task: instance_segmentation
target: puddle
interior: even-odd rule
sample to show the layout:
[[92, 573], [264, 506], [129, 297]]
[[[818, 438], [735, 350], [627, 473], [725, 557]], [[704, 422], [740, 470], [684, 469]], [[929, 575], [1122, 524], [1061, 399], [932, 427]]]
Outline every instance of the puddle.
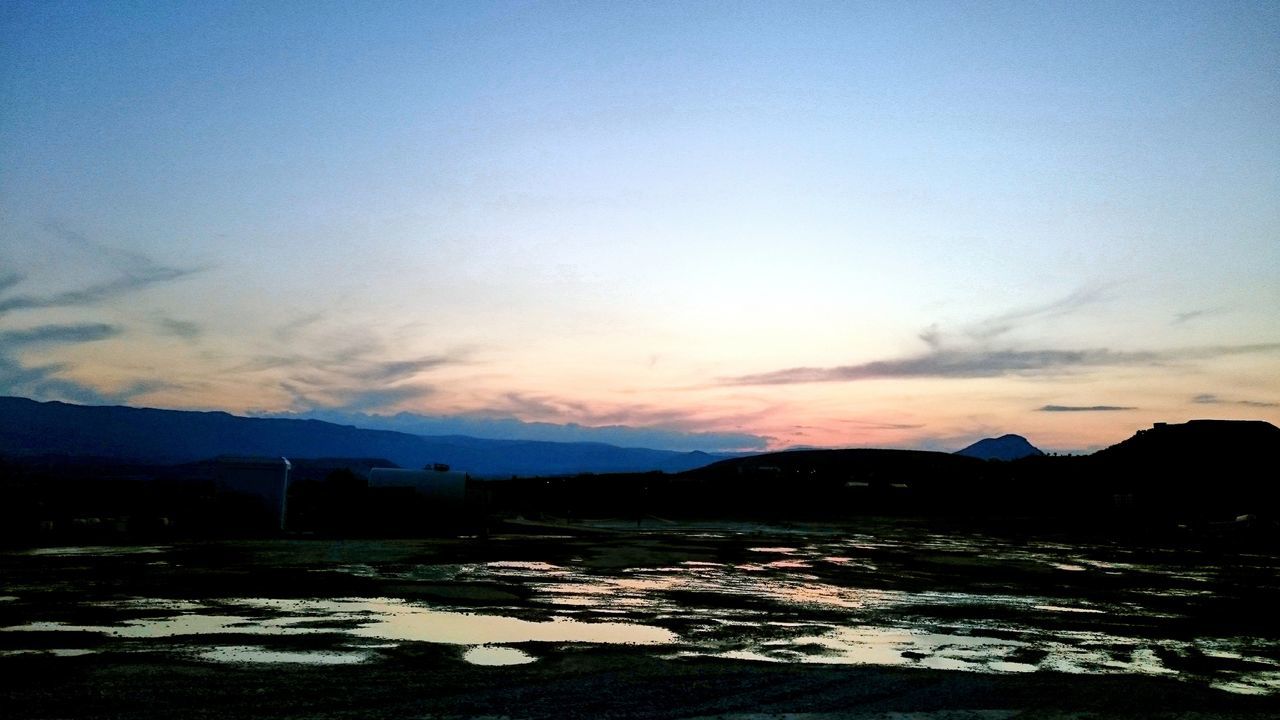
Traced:
[[[1031, 634], [1019, 639], [972, 634], [929, 632], [916, 629], [875, 626], [834, 627], [821, 634], [798, 634], [793, 637], [756, 642], [730, 650], [683, 650], [670, 657], [718, 657], [772, 662], [896, 666], [992, 673], [1025, 673], [1046, 670], [1076, 674], [1129, 674], [1170, 677], [1179, 674], [1161, 661], [1157, 649], [1181, 655], [1196, 648], [1193, 643], [1167, 643], [1153, 645], [1135, 638], [1113, 638], [1096, 632], [1044, 637]], [[1232, 680], [1218, 682], [1224, 690], [1268, 694], [1280, 689], [1280, 670], [1231, 674]]]
[[498, 561], [485, 564], [487, 567], [495, 570], [520, 570], [535, 573], [552, 574], [565, 572], [564, 568], [544, 562], [514, 561]]
[[[328, 633], [387, 641], [408, 641], [462, 645], [480, 645], [534, 642], [645, 645], [669, 644], [679, 641], [677, 635], [663, 628], [623, 622], [584, 622], [560, 615], [541, 622], [500, 615], [438, 610], [396, 599], [380, 598], [329, 600], [297, 600], [247, 599], [222, 601], [220, 607], [252, 611], [237, 615], [188, 612], [164, 617], [128, 619], [114, 625], [96, 626], [46, 622], [0, 628], [0, 632], [8, 631], [45, 632], [95, 632], [117, 638], [134, 639], [231, 634], [280, 636]], [[262, 618], [262, 610], [278, 614]]]
[[1252, 695], [1272, 695], [1280, 692], [1280, 672], [1266, 672], [1245, 676], [1241, 676], [1235, 679], [1211, 683], [1211, 687], [1232, 693]]
[[172, 549], [166, 546], [68, 546], [66, 547], [49, 547], [32, 549], [19, 553], [31, 556], [101, 556], [124, 555], [155, 554], [164, 553]]
[[1074, 607], [1068, 607], [1053, 605], [1039, 604], [1037, 605], [1032, 605], [1032, 609], [1043, 610], [1053, 612], [1079, 613], [1090, 614], [1105, 614], [1105, 611], [1097, 609]]
[[74, 657], [95, 654], [95, 650], [80, 648], [52, 648], [50, 649], [22, 649], [6, 650], [0, 651], [0, 656], [8, 656], [40, 654], [45, 654], [57, 657]]
[[938, 669], [1001, 672], [1032, 672], [1036, 667], [1010, 662], [1009, 656], [1026, 647], [1026, 643], [992, 638], [926, 633], [882, 627], [860, 626], [834, 629], [821, 635], [802, 635], [786, 641], [774, 641], [749, 650], [730, 651], [729, 656], [742, 657], [743, 652], [758, 659], [780, 662], [863, 665], [916, 666]]
[[791, 569], [807, 569], [813, 567], [810, 563], [803, 560], [795, 559], [791, 560], [782, 560], [770, 562], [763, 565], [766, 568]]
[[[557, 644], [625, 645], [671, 657], [721, 657], [768, 662], [903, 666], [990, 673], [1054, 672], [1172, 677], [1235, 693], [1280, 695], [1280, 641], [1263, 629], [1271, 618], [1257, 614], [1258, 602], [1237, 603], [1236, 598], [1276, 597], [1276, 558], [1261, 555], [1224, 561], [1183, 551], [1175, 556], [1103, 545], [1011, 542], [976, 534], [884, 535], [786, 532], [742, 534], [729, 531], [685, 534], [671, 546], [645, 535], [642, 554], [614, 539], [586, 551], [577, 546], [537, 555], [524, 548], [505, 556], [497, 539], [490, 555], [444, 558], [442, 553], [399, 554], [396, 561], [381, 560], [374, 542], [368, 556], [353, 553], [305, 568], [306, 573], [336, 573], [359, 578], [365, 595], [405, 595], [416, 598], [323, 596], [306, 599], [237, 598], [208, 600], [118, 597], [108, 600], [66, 600], [52, 608], [39, 600], [44, 574], [5, 586], [6, 613], [23, 608], [22, 622], [0, 632], [94, 632], [110, 639], [95, 650], [165, 650], [214, 662], [342, 664], [379, 661], [378, 649], [419, 642], [458, 646], [462, 661], [486, 665], [521, 665], [558, 652]], [[31, 555], [102, 556], [161, 553], [169, 547], [105, 547], [42, 548]], [[263, 560], [251, 572], [269, 572], [290, 557], [287, 545], [264, 544]], [[274, 637], [305, 636], [310, 651], [273, 649]], [[1243, 617], [1205, 623], [1210, 601], [1214, 612], [1239, 607]], [[11, 653], [84, 654], [90, 649], [19, 649]], [[87, 615], [97, 624], [71, 624], [58, 621]], [[198, 573], [203, 567], [175, 568], [157, 572]], [[540, 642], [535, 654], [512, 646]], [[49, 563], [20, 559], [43, 573]], [[269, 592], [247, 583], [240, 593]]]
[[468, 649], [463, 655], [463, 660], [472, 664], [486, 666], [505, 666], [526, 664], [536, 662], [535, 658], [518, 649], [514, 648], [499, 646], [482, 645]]
[[126, 620], [116, 625], [95, 626], [91, 625], [76, 625], [59, 622], [34, 622], [26, 625], [0, 628], [0, 632], [83, 632], [100, 633], [111, 637], [127, 639], [164, 638], [187, 635], [230, 634], [296, 634], [304, 632], [316, 632], [312, 629], [294, 629], [281, 626], [278, 620], [271, 625], [254, 626], [249, 617], [187, 614], [168, 618]]
[[548, 621], [533, 621], [499, 615], [477, 614], [434, 610], [393, 600], [379, 599], [368, 601], [336, 601], [315, 603], [342, 613], [354, 612], [367, 614], [369, 622], [352, 631], [352, 635], [380, 639], [470, 645], [540, 642], [642, 645], [670, 644], [679, 640], [675, 634], [663, 628], [630, 623], [610, 622], [584, 622], [561, 616], [554, 617]]

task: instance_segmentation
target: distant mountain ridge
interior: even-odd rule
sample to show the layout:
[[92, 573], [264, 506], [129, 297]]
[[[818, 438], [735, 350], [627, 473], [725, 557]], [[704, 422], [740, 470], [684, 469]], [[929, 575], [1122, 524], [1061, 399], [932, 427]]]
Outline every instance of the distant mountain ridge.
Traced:
[[727, 456], [704, 453], [617, 447], [601, 443], [482, 439], [465, 436], [424, 436], [386, 430], [372, 430], [314, 420], [249, 418], [218, 411], [204, 412], [111, 406], [86, 406], [57, 402], [40, 402], [20, 397], [0, 397], [0, 454], [93, 456], [110, 459], [162, 463], [192, 462], [227, 454], [279, 456], [302, 458], [351, 457], [385, 458], [402, 467], [419, 467], [432, 463], [444, 463], [477, 476], [548, 475], [586, 473], [663, 471], [678, 472], [706, 465]]
[[986, 460], [996, 460], [1009, 461], [1029, 457], [1045, 455], [1042, 451], [1035, 447], [1024, 437], [1014, 434], [1006, 434], [997, 438], [988, 438], [975, 442], [954, 454]]
[[446, 436], [463, 436], [482, 439], [525, 440], [570, 443], [582, 442], [607, 444], [619, 447], [639, 447], [683, 452], [696, 451], [730, 454], [764, 450], [766, 438], [741, 432], [692, 432], [658, 428], [621, 425], [590, 426], [573, 423], [530, 422], [511, 418], [459, 415], [438, 416], [404, 412], [387, 415], [319, 409], [313, 409], [302, 413], [281, 412], [271, 413], [253, 413], [252, 417], [284, 419], [311, 419], [368, 429], [388, 430], [429, 437]]

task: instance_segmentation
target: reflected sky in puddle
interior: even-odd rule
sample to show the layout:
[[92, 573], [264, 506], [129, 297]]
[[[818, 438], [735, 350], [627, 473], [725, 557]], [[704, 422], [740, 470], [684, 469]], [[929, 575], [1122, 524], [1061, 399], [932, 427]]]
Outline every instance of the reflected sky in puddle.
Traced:
[[0, 631], [53, 632], [85, 632], [100, 633], [111, 637], [125, 639], [169, 638], [181, 636], [225, 634], [264, 635], [293, 635], [321, 633], [325, 630], [312, 627], [296, 627], [299, 618], [282, 618], [254, 619], [248, 616], [185, 613], [180, 615], [162, 618], [132, 619], [111, 625], [77, 625], [58, 622], [36, 622], [21, 626], [0, 628]]
[[534, 572], [544, 574], [559, 574], [567, 572], [565, 568], [555, 565], [543, 562], [523, 561], [498, 561], [487, 563], [485, 566], [494, 571], [513, 570]]
[[485, 645], [468, 649], [463, 655], [463, 660], [472, 664], [487, 666], [501, 666], [520, 665], [535, 662], [535, 658], [518, 649], [509, 647]]
[[673, 600], [671, 593], [697, 594], [732, 597], [740, 600], [764, 600], [785, 605], [815, 606], [850, 610], [881, 605], [897, 597], [899, 593], [859, 588], [842, 587], [823, 582], [817, 576], [792, 571], [808, 569], [810, 564], [800, 561], [786, 560], [748, 568], [710, 563], [672, 568], [634, 568], [612, 576], [601, 576], [583, 572], [562, 572], [549, 583], [547, 578], [530, 579], [526, 584], [536, 591], [535, 600], [549, 604], [608, 610], [620, 608], [657, 613], [679, 609], [686, 615], [715, 615], [722, 610], [708, 607], [703, 613], [687, 599]]
[[1211, 687], [1228, 692], [1251, 695], [1270, 695], [1280, 693], [1280, 671], [1268, 671], [1210, 683]]
[[[712, 654], [723, 657], [778, 662], [866, 665], [915, 666], [937, 669], [1000, 672], [1030, 672], [1037, 669], [1035, 665], [1010, 661], [1009, 656], [1026, 647], [1026, 643], [989, 638], [938, 634], [871, 626], [835, 628], [821, 635], [802, 635], [785, 640], [770, 641], [745, 649], [736, 649]], [[681, 656], [696, 656], [702, 653], [692, 652]]]
[[[95, 631], [135, 650], [139, 640], [227, 635], [224, 639], [200, 640], [195, 656], [212, 662], [345, 663], [377, 661], [386, 649], [417, 642], [460, 646], [456, 656], [469, 663], [500, 666], [536, 662], [536, 656], [511, 645], [541, 643], [537, 656], [556, 652], [556, 643], [630, 645], [651, 648], [668, 657], [719, 657], [769, 662], [882, 665], [1000, 673], [1044, 671], [1182, 677], [1235, 693], [1280, 694], [1280, 639], [1259, 637], [1188, 637], [1184, 627], [1197, 617], [1199, 599], [1219, 592], [1214, 567], [1189, 556], [1160, 564], [1124, 548], [1032, 543], [1010, 544], [979, 536], [928, 535], [909, 544], [863, 535], [750, 537], [721, 553], [715, 550], [727, 534], [687, 534], [688, 555], [654, 553], [648, 567], [592, 562], [600, 551], [590, 545], [534, 561], [531, 553], [485, 562], [358, 562], [311, 568], [399, 586], [429, 583], [432, 602], [383, 597], [289, 599], [239, 598], [206, 601], [126, 597], [87, 603], [100, 625], [74, 625], [51, 620], [68, 615], [35, 616], [38, 621], [0, 631]], [[121, 548], [55, 548], [44, 554], [81, 555], [117, 552]], [[1249, 562], [1266, 571], [1275, 559], [1260, 555]], [[190, 640], [168, 641], [190, 656]], [[305, 642], [315, 650], [272, 647]], [[78, 652], [71, 650], [8, 650], [12, 652]], [[160, 552], [164, 548], [134, 548], [133, 553]], [[460, 592], [442, 594], [445, 584]]]
[[537, 642], [649, 645], [672, 643], [678, 641], [676, 635], [666, 629], [630, 623], [610, 622], [585, 622], [559, 616], [546, 621], [533, 621], [498, 615], [453, 612], [429, 609], [395, 600], [377, 599], [341, 601], [301, 601], [333, 612], [332, 617], [354, 614], [369, 620], [351, 632], [356, 636], [382, 639], [468, 645]]
[[33, 556], [49, 556], [53, 557], [66, 556], [99, 556], [122, 555], [157, 554], [165, 553], [172, 548], [166, 546], [65, 546], [61, 547], [46, 547], [27, 550], [22, 553]]
[[1034, 609], [1055, 612], [1083, 613], [1090, 614], [1105, 614], [1104, 610], [1090, 608], [1076, 607], [1068, 607], [1053, 605], [1039, 604], [1031, 606]]
[[[229, 634], [268, 636], [310, 635], [328, 633], [379, 640], [467, 645], [488, 645], [533, 642], [647, 645], [671, 644], [679, 640], [674, 633], [663, 628], [623, 622], [584, 622], [560, 615], [541, 622], [500, 615], [440, 610], [388, 597], [327, 600], [241, 599], [220, 602], [217, 609], [237, 608], [242, 614], [219, 614], [210, 608], [205, 612], [187, 612], [161, 617], [128, 619], [113, 625], [75, 625], [56, 622], [36, 622], [21, 626], [0, 628], [0, 631], [50, 632], [65, 631], [94, 632], [121, 639], [136, 639]], [[127, 602], [134, 607], [147, 603], [135, 599]]]
[[95, 650], [80, 648], [49, 648], [47, 649], [17, 649], [0, 651], [0, 656], [31, 655], [49, 655], [57, 657], [76, 657], [95, 654]]
[[[917, 629], [866, 625], [847, 627], [832, 627], [820, 634], [802, 633], [767, 641], [755, 638], [699, 649], [683, 649], [667, 657], [710, 657], [767, 662], [821, 664], [877, 665], [995, 673], [1024, 673], [1044, 670], [1076, 674], [1125, 674], [1178, 677], [1179, 672], [1161, 661], [1161, 654], [1184, 657], [1209, 654], [1210, 642], [1149, 641], [1094, 633], [1059, 633], [1048, 637], [1032, 632], [1018, 639], [952, 632], [930, 632]], [[1255, 657], [1250, 659], [1257, 670], [1223, 670], [1206, 679], [1214, 687], [1229, 692], [1266, 695], [1280, 692], [1280, 663]]]

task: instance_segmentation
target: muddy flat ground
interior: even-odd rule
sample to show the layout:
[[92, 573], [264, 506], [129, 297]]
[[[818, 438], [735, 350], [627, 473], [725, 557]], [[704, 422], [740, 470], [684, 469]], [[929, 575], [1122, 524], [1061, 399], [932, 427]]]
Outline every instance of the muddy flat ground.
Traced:
[[740, 523], [585, 523], [568, 529], [515, 527], [485, 539], [351, 540], [308, 538], [145, 545], [26, 548], [0, 551], [0, 704], [6, 717], [97, 717], [694, 718], [1280, 717], [1280, 560], [1275, 554], [993, 532], [907, 521], [865, 520], [854, 524], [765, 526]]

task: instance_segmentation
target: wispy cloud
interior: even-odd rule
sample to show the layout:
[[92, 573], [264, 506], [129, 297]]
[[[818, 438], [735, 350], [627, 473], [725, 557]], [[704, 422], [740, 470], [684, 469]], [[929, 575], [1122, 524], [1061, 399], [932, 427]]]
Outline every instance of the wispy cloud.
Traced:
[[293, 341], [300, 333], [322, 321], [326, 316], [322, 313], [312, 313], [297, 318], [286, 323], [276, 328], [273, 333], [274, 337], [279, 341], [287, 343]]
[[[60, 307], [90, 306], [155, 285], [173, 281], [200, 271], [198, 268], [181, 268], [164, 265], [142, 254], [102, 245], [56, 223], [47, 223], [45, 229], [61, 239], [83, 250], [91, 253], [105, 265], [112, 267], [117, 272], [115, 277], [79, 288], [48, 294], [15, 294], [0, 298], [0, 316], [15, 311]], [[0, 293], [7, 292], [24, 279], [22, 275], [10, 274], [0, 279]]]
[[585, 403], [542, 395], [533, 395], [517, 392], [508, 392], [488, 404], [487, 411], [499, 414], [508, 414], [545, 419], [551, 418], [560, 419], [567, 417], [579, 417], [590, 412]]
[[65, 373], [73, 368], [67, 363], [26, 364], [16, 355], [21, 349], [57, 345], [69, 345], [100, 341], [119, 335], [123, 330], [117, 326], [99, 323], [48, 325], [0, 332], [0, 394], [17, 395], [41, 399], [55, 399], [88, 404], [106, 404], [123, 402], [137, 395], [157, 389], [158, 383], [141, 382], [130, 385], [113, 392], [106, 392], [66, 377]]
[[101, 323], [84, 323], [80, 324], [52, 324], [17, 330], [0, 331], [0, 347], [7, 351], [22, 347], [53, 344], [72, 344], [98, 341], [119, 335], [123, 330], [118, 326]]
[[1211, 307], [1176, 313], [1170, 325], [1178, 325], [1200, 318], [1224, 313], [1227, 309], [1220, 307]]
[[283, 381], [280, 386], [292, 395], [295, 406], [308, 409], [324, 409], [343, 412], [362, 413], [377, 411], [409, 401], [421, 399], [432, 395], [435, 391], [435, 387], [418, 384], [385, 388], [314, 386], [309, 386]]
[[1126, 411], [1138, 409], [1136, 407], [1128, 406], [1115, 406], [1105, 405], [1083, 406], [1045, 405], [1036, 410], [1042, 412], [1107, 412]]
[[270, 372], [277, 375], [279, 386], [290, 395], [295, 412], [324, 409], [332, 411], [361, 412], [382, 411], [435, 394], [435, 386], [422, 380], [422, 375], [438, 369], [469, 362], [468, 355], [461, 351], [444, 353], [400, 360], [384, 360], [377, 357], [387, 351], [382, 343], [371, 340], [361, 343], [345, 343], [323, 353], [265, 355], [232, 370], [247, 373]]
[[1267, 401], [1249, 400], [1239, 400], [1225, 399], [1213, 394], [1200, 394], [1191, 398], [1191, 402], [1197, 404], [1234, 405], [1262, 408], [1280, 407], [1280, 403]]
[[0, 314], [6, 314], [12, 311], [45, 308], [93, 305], [117, 296], [168, 280], [172, 280], [188, 275], [191, 271], [164, 268], [163, 272], [142, 277], [134, 276], [120, 278], [79, 289], [41, 296], [33, 295], [17, 295], [0, 299]]
[[509, 392], [487, 404], [486, 412], [557, 422], [574, 422], [591, 426], [627, 425], [632, 426], [684, 426], [691, 418], [691, 413], [676, 408], [656, 407], [640, 404], [615, 405], [611, 404], [594, 404], [576, 400], [545, 395]]
[[[483, 409], [466, 414], [478, 418], [517, 417], [526, 422], [552, 423], [570, 427], [583, 427], [595, 430], [616, 429], [623, 434], [639, 439], [646, 432], [663, 439], [664, 447], [674, 447], [670, 444], [675, 436], [701, 436], [701, 447], [738, 448], [742, 449], [765, 447], [772, 439], [764, 436], [735, 432], [712, 431], [707, 428], [736, 428], [749, 427], [772, 414], [776, 408], [765, 408], [757, 411], [710, 415], [705, 409], [687, 409], [666, 406], [660, 407], [644, 404], [595, 403], [541, 394], [510, 392], [488, 401]], [[713, 436], [719, 439], [713, 444], [709, 443]]]
[[977, 378], [1062, 371], [1080, 368], [1156, 363], [1161, 359], [1161, 354], [1150, 352], [1128, 352], [1103, 349], [1073, 350], [949, 350], [936, 348], [928, 353], [914, 357], [876, 361], [855, 365], [822, 368], [809, 367], [789, 368], [770, 372], [726, 378], [721, 382], [731, 385], [769, 385], [822, 382], [842, 382], [894, 378]]
[[0, 393], [11, 395], [20, 395], [24, 394], [37, 384], [45, 381], [67, 368], [65, 364], [25, 365], [13, 358], [0, 353]]
[[25, 367], [16, 364], [6, 358], [0, 357], [0, 394], [21, 396], [42, 400], [56, 400], [89, 405], [105, 405], [126, 403], [141, 395], [171, 386], [167, 383], [148, 381], [137, 381], [114, 391], [106, 391], [60, 375], [68, 366], [59, 364]]
[[1252, 353], [1280, 351], [1280, 343], [1206, 346], [1158, 350], [1118, 350], [1104, 347], [1079, 349], [998, 347], [996, 338], [1027, 322], [1065, 315], [1107, 298], [1107, 285], [1080, 289], [1059, 300], [1002, 314], [973, 324], [965, 331], [960, 342], [950, 342], [936, 324], [920, 332], [918, 337], [927, 347], [925, 352], [912, 356], [875, 360], [863, 363], [830, 367], [793, 367], [758, 373], [720, 378], [719, 385], [776, 385], [801, 383], [846, 382], [898, 378], [929, 378], [962, 379], [1024, 375], [1028, 376], [1075, 372], [1105, 367], [1148, 366]]
[[[91, 307], [163, 283], [175, 281], [201, 270], [162, 264], [140, 253], [103, 245], [57, 223], [45, 223], [44, 230], [52, 236], [50, 241], [70, 250], [96, 274], [106, 278], [67, 290], [48, 292], [17, 292], [29, 278], [23, 273], [11, 272], [0, 275], [0, 316], [25, 310], [39, 310], [54, 307]], [[64, 363], [32, 365], [17, 355], [19, 351], [29, 347], [68, 345], [106, 340], [123, 332], [123, 328], [107, 323], [83, 323], [79, 324], [49, 324], [0, 332], [0, 391], [33, 397], [80, 402], [121, 402], [161, 387], [155, 380], [143, 379], [110, 393], [66, 377], [72, 366]], [[160, 331], [190, 338], [198, 334], [198, 325], [165, 319], [160, 321]]]
[[[1020, 325], [1035, 321], [1067, 315], [1083, 307], [1105, 301], [1108, 297], [1109, 285], [1096, 285], [1079, 289], [1064, 297], [1050, 302], [1008, 312], [974, 323], [964, 333], [975, 340], [984, 342], [1011, 331]], [[938, 345], [936, 325], [932, 332], [933, 341], [925, 340], [934, 346]]]
[[1155, 351], [1116, 351], [1103, 348], [1079, 350], [1044, 349], [1040, 350], [957, 350], [935, 349], [925, 354], [912, 357], [825, 368], [803, 367], [725, 378], [720, 383], [728, 385], [771, 385], [825, 382], [844, 382], [896, 378], [944, 378], [957, 379], [1062, 373], [1106, 367], [1148, 366], [1237, 355], [1280, 351], [1280, 342], [1263, 344], [1207, 346]]
[[203, 329], [198, 323], [170, 318], [160, 318], [156, 323], [160, 332], [165, 335], [176, 337], [188, 340], [193, 340], [199, 337], [203, 334]]
[[0, 275], [0, 294], [11, 288], [16, 286], [25, 280], [25, 276], [18, 273], [6, 273]]
[[423, 372], [459, 362], [460, 358], [443, 355], [435, 355], [409, 360], [366, 363], [363, 367], [353, 368], [349, 374], [354, 379], [368, 382], [389, 383], [403, 380]]

